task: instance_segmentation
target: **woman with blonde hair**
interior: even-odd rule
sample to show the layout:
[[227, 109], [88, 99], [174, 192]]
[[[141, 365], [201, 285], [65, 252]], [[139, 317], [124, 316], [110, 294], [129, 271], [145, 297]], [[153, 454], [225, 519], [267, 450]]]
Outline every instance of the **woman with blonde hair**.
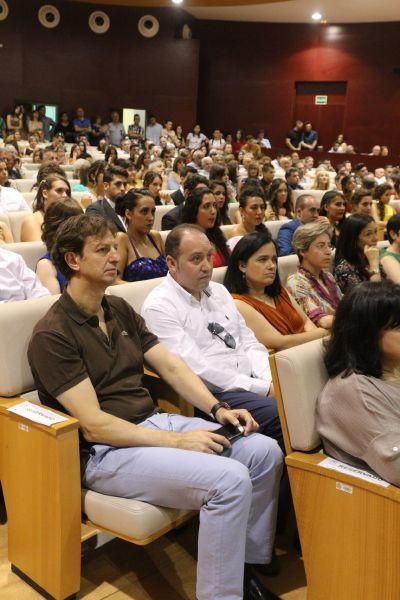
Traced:
[[315, 179], [311, 189], [327, 191], [330, 187], [330, 183], [329, 172], [325, 170], [317, 170], [315, 175]]

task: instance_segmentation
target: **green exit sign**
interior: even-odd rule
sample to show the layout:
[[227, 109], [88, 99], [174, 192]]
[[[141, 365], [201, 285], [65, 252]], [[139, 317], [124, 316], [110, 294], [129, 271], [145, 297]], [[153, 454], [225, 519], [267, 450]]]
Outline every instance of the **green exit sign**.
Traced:
[[328, 101], [328, 96], [326, 95], [316, 95], [315, 98], [315, 105], [327, 105]]

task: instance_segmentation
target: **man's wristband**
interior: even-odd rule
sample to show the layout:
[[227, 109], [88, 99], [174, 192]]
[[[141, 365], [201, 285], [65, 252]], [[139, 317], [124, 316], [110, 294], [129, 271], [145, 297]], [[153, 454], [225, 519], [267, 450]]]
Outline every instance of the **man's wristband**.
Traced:
[[217, 402], [211, 407], [210, 411], [209, 416], [216, 420], [216, 415], [217, 411], [221, 408], [226, 408], [224, 409], [230, 410], [230, 406], [225, 402]]

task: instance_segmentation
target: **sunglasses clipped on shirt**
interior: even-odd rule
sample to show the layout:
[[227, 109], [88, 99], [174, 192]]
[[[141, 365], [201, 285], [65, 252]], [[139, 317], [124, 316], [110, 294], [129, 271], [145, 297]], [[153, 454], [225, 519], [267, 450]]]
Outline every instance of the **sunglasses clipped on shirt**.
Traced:
[[235, 349], [236, 347], [236, 341], [230, 333], [226, 331], [224, 327], [218, 323], [214, 322], [208, 323], [208, 331], [223, 341], [228, 348]]

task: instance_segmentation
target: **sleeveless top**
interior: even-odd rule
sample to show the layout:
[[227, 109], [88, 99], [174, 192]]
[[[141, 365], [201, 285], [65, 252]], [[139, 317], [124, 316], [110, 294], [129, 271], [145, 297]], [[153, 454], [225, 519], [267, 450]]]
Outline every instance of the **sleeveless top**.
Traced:
[[387, 256], [395, 258], [400, 264], [400, 253], [396, 253], [386, 249], [384, 249], [381, 254], [381, 258], [383, 258]]
[[[56, 277], [59, 284], [61, 293], [62, 293], [67, 285], [68, 281], [64, 275], [56, 269]], [[45, 253], [39, 260], [38, 262], [41, 260], [47, 259], [48, 260], [53, 264], [50, 251]]]
[[140, 256], [132, 240], [129, 238], [130, 243], [135, 254], [136, 259], [129, 264], [125, 269], [123, 275], [123, 280], [128, 282], [141, 281], [165, 276], [167, 274], [168, 270], [165, 257], [160, 251], [155, 242], [152, 236], [148, 233], [148, 237], [150, 241], [159, 253], [159, 256], [155, 259], [148, 257], [140, 257]]
[[250, 305], [262, 315], [280, 334], [285, 335], [300, 333], [304, 332], [304, 323], [302, 317], [293, 306], [289, 296], [285, 289], [282, 286], [279, 296], [275, 298], [275, 308], [257, 299], [245, 294], [232, 294], [233, 298], [244, 302]]

